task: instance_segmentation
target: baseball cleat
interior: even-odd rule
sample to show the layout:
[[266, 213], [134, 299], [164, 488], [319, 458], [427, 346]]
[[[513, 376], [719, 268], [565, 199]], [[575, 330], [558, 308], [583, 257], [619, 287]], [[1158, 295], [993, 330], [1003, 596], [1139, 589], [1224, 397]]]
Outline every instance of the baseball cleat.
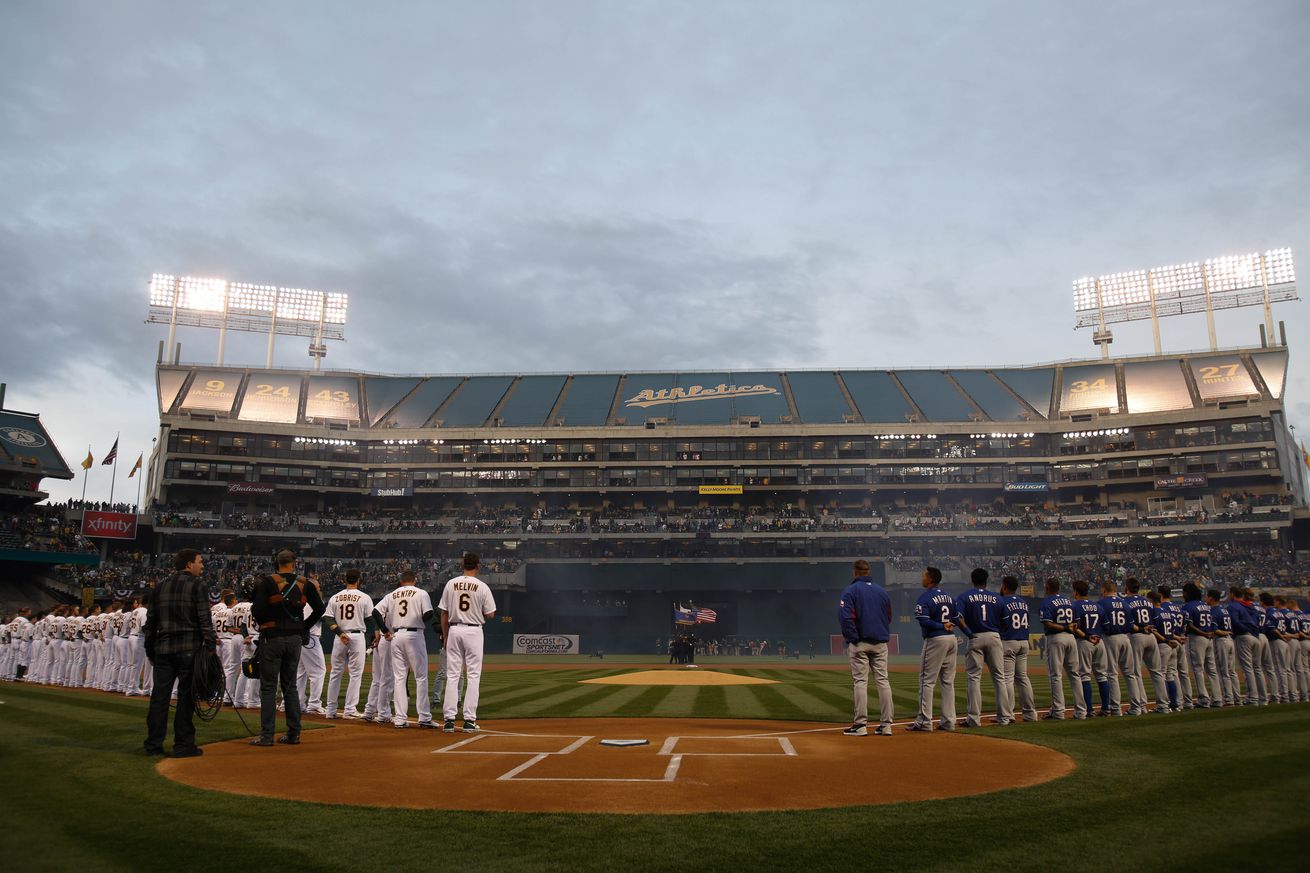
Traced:
[[357, 711], [352, 710], [345, 712], [344, 717], [346, 719], [360, 719], [365, 717], [364, 715]]
[[475, 720], [465, 720], [462, 728], [464, 732], [476, 732], [480, 730], [479, 726]]
[[906, 731], [919, 732], [932, 732], [933, 728], [931, 726], [915, 722], [906, 727]]
[[974, 722], [968, 719], [958, 719], [954, 727], [963, 728], [976, 728], [981, 726], [979, 722]]
[[455, 724], [453, 720], [448, 719], [444, 721], [442, 728], [444, 732], [449, 733], [453, 733], [455, 730]]
[[879, 725], [874, 731], [874, 735], [881, 736], [893, 736], [893, 731], [891, 725], [887, 724]]
[[431, 721], [420, 721], [417, 723], [419, 728], [430, 729], [436, 729], [437, 725]]
[[400, 721], [394, 723], [394, 727], [398, 729], [404, 729], [409, 727], [408, 721]]
[[1008, 726], [1014, 723], [1012, 719], [997, 719], [994, 723], [995, 726]]
[[390, 718], [382, 715], [374, 717], [373, 722], [377, 724], [388, 724], [392, 723]]
[[868, 732], [866, 726], [861, 724], [854, 724], [842, 731], [844, 736], [866, 736]]

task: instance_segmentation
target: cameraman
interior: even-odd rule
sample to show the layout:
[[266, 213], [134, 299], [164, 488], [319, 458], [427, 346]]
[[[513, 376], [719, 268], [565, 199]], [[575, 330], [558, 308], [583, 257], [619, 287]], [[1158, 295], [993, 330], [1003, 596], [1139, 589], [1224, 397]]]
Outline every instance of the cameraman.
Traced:
[[196, 746], [193, 718], [195, 706], [192, 683], [195, 659], [201, 651], [214, 652], [217, 642], [210, 616], [210, 607], [206, 587], [199, 578], [203, 570], [203, 560], [196, 549], [182, 549], [175, 554], [173, 575], [156, 586], [149, 594], [144, 632], [146, 654], [153, 667], [154, 681], [147, 718], [147, 737], [143, 746], [147, 755], [163, 755], [167, 727], [168, 709], [175, 682], [177, 689], [173, 757], [192, 757], [202, 755], [203, 751]]
[[[295, 552], [284, 549], [276, 554], [277, 572], [259, 579], [252, 598], [252, 612], [260, 633], [258, 648], [260, 663], [261, 735], [251, 741], [251, 745], [272, 747], [275, 729], [277, 688], [281, 685], [287, 725], [286, 734], [277, 742], [290, 745], [299, 744], [301, 727], [297, 674], [302, 646], [306, 644], [309, 629], [319, 621], [325, 610], [317, 585], [295, 573]], [[306, 603], [311, 611], [305, 614]]]

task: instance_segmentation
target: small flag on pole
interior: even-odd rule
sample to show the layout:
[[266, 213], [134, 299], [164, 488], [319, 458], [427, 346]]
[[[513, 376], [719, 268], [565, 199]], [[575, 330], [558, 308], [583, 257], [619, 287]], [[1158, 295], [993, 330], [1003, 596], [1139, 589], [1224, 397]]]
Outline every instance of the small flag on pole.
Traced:
[[89, 470], [94, 463], [94, 459], [90, 450], [88, 450], [88, 453], [81, 465], [82, 469]]
[[133, 478], [136, 473], [141, 469], [143, 458], [143, 453], [141, 453], [130, 472], [128, 478]]
[[117, 438], [111, 449], [102, 461], [100, 465], [112, 465], [116, 460], [118, 445], [118, 440]]
[[717, 618], [717, 612], [706, 608], [701, 608], [696, 611], [696, 623], [715, 623]]
[[679, 605], [675, 605], [674, 610], [674, 620], [675, 624], [684, 625], [690, 625], [695, 624], [695, 615], [693, 610]]
[[1306, 447], [1304, 441], [1302, 441], [1301, 446], [1303, 456], [1303, 460], [1309, 470], [1310, 468], [1310, 452], [1307, 452]]

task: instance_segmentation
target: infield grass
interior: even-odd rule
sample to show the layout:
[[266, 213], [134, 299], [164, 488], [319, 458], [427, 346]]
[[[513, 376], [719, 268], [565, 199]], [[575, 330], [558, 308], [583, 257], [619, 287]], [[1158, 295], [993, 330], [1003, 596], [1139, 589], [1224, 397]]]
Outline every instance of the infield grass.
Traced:
[[[1039, 786], [959, 799], [814, 811], [684, 816], [633, 816], [459, 813], [318, 805], [242, 797], [189, 788], [160, 777], [140, 751], [146, 705], [141, 699], [0, 683], [0, 763], [9, 785], [0, 803], [7, 831], [16, 837], [6, 856], [21, 870], [255, 870], [620, 871], [1033, 870], [1193, 870], [1256, 865], [1261, 870], [1302, 869], [1300, 847], [1310, 835], [1310, 704], [1234, 709], [1156, 716], [985, 728], [981, 732], [1047, 745], [1073, 756], [1079, 768], [1068, 777]], [[530, 716], [644, 716], [776, 718], [841, 722], [849, 718], [849, 676], [841, 670], [796, 670], [782, 664], [717, 667], [778, 680], [781, 685], [694, 688], [577, 685], [579, 680], [631, 670], [609, 660], [587, 664], [535, 663], [528, 669], [493, 669], [484, 676], [481, 721]], [[226, 711], [198, 731], [202, 744], [246, 735], [235, 714]], [[893, 673], [898, 719], [908, 718], [917, 695], [914, 674]], [[878, 737], [850, 739], [852, 756]], [[1045, 677], [1034, 682], [1041, 705], [1047, 698]], [[347, 757], [341, 767], [370, 765]], [[964, 675], [956, 683], [962, 710]]]

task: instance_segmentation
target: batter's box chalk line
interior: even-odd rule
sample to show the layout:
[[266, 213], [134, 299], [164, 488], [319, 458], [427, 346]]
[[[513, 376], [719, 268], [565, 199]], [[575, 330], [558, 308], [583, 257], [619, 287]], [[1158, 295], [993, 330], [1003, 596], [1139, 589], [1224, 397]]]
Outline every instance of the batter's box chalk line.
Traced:
[[[536, 777], [522, 775], [548, 758], [568, 756], [595, 739], [595, 735], [546, 735], [504, 732], [484, 732], [432, 751], [433, 755], [442, 754], [498, 755], [529, 756], [527, 760], [497, 777], [497, 781], [591, 783], [670, 783], [675, 781], [684, 757], [799, 757], [795, 747], [787, 737], [774, 734], [734, 736], [680, 736], [668, 737], [657, 753], [657, 757], [669, 757], [663, 776], [655, 778], [621, 777]], [[777, 740], [779, 752], [675, 752], [679, 741], [703, 740], [726, 741], [768, 739]], [[524, 738], [574, 740], [557, 751], [545, 752], [486, 750], [468, 747], [495, 736]], [[814, 731], [797, 731], [794, 733], [806, 733]]]

